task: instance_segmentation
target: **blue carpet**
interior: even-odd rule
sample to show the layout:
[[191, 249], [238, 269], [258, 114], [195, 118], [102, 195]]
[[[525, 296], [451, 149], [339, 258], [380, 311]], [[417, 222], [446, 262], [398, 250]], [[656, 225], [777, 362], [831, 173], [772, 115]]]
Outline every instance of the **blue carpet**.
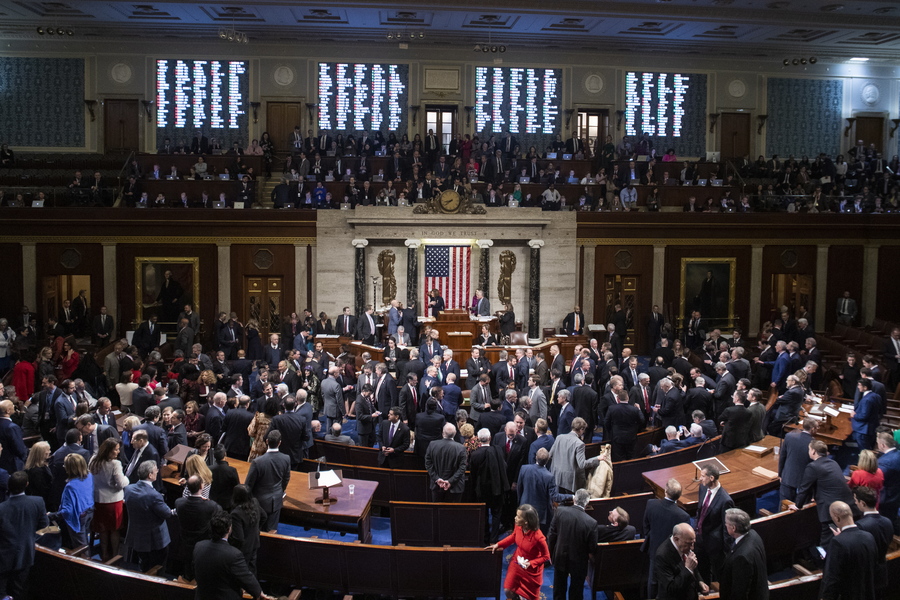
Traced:
[[[346, 542], [352, 542], [358, 539], [358, 535], [349, 532], [343, 535], [339, 532], [329, 531], [313, 528], [308, 529], [298, 526], [283, 524], [278, 524], [278, 534], [296, 537], [311, 537], [316, 536], [321, 539], [325, 539]], [[371, 521], [372, 543], [378, 545], [392, 545], [389, 519], [385, 517], [373, 517]], [[544, 568], [544, 581], [541, 591], [541, 600], [551, 599], [553, 595], [553, 567], [549, 565]], [[502, 595], [502, 585], [506, 575], [507, 567], [516, 548], [512, 547], [504, 551], [503, 569], [498, 585], [501, 589]], [[585, 584], [584, 596], [590, 599], [590, 587]], [[597, 600], [606, 600], [606, 595], [601, 592], [597, 595]]]

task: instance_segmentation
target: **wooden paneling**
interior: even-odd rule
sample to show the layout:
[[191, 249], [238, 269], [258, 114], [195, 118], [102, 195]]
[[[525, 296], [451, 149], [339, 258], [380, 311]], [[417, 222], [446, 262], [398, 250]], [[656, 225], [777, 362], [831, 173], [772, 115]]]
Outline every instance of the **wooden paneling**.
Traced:
[[302, 118], [303, 113], [301, 102], [271, 102], [266, 103], [266, 127], [274, 144], [276, 150], [280, 153], [289, 153], [291, 149], [291, 138], [295, 126], [300, 126], [302, 134], [306, 138], [306, 131], [303, 127]]
[[[21, 283], [23, 275], [22, 252], [21, 243], [5, 243], [0, 245], [0, 254], [3, 258], [3, 277], [4, 281], [3, 292], [0, 296], [0, 316], [7, 317], [12, 325], [13, 319], [19, 316], [25, 300]], [[33, 312], [38, 306], [28, 306]]]
[[[41, 313], [40, 308], [42, 304], [42, 278], [49, 276], [70, 275], [85, 275], [90, 277], [90, 313], [94, 314], [104, 302], [103, 267], [102, 244], [37, 244], [36, 249], [37, 268], [36, 273], [38, 306], [29, 308], [38, 311], [41, 322], [46, 323], [47, 315]], [[71, 296], [77, 295], [76, 291]], [[65, 299], [60, 297], [60, 302]]]
[[[203, 340], [204, 351], [209, 349], [212, 332], [212, 326], [217, 309], [218, 269], [217, 247], [212, 244], [197, 245], [172, 243], [164, 245], [128, 244], [120, 244], [116, 246], [117, 264], [116, 263], [118, 299], [121, 310], [119, 321], [122, 326], [119, 333], [132, 329], [135, 316], [135, 257], [198, 257], [200, 261], [199, 268], [200, 286], [199, 316], [204, 323], [202, 328], [207, 336]], [[229, 307], [221, 309], [228, 311]]]
[[647, 317], [652, 309], [653, 247], [640, 245], [624, 245], [622, 246], [596, 246], [594, 250], [595, 254], [595, 265], [593, 282], [586, 282], [586, 291], [593, 299], [593, 322], [606, 324], [607, 307], [605, 301], [604, 283], [607, 276], [639, 276], [639, 287], [634, 314], [635, 340], [636, 349], [643, 352], [645, 343], [645, 328]]
[[[849, 290], [853, 298], [859, 303], [862, 296], [863, 283], [862, 279], [864, 256], [864, 247], [860, 246], [831, 246], [828, 255], [828, 276], [825, 299], [825, 324], [815, 324], [815, 331], [832, 330], [836, 322], [836, 306], [837, 298], [842, 297], [844, 290]], [[896, 280], [896, 273], [892, 276]]]
[[877, 301], [875, 317], [895, 322], [900, 322], [900, 281], [897, 272], [898, 253], [900, 255], [900, 246], [882, 246], [879, 251], [879, 257], [877, 277]]
[[750, 113], [723, 113], [719, 119], [720, 135], [720, 146], [722, 159], [731, 159], [738, 158], [751, 154], [750, 117]]
[[[811, 277], [814, 291], [815, 282], [817, 250], [815, 246], [785, 245], [769, 245], [764, 248], [762, 264], [761, 305], [761, 322], [780, 317], [779, 306], [775, 306], [769, 301], [772, 291], [772, 275], [779, 273], [805, 275]], [[806, 307], [810, 312], [814, 312], [814, 306]], [[747, 335], [754, 335], [758, 332], [747, 332]], [[814, 300], [814, 293], [811, 298], [811, 305]]]
[[108, 99], [103, 102], [104, 126], [104, 145], [107, 152], [118, 150], [132, 151], [139, 148], [139, 113], [138, 100], [134, 99]]
[[[284, 300], [282, 304], [283, 313], [286, 317], [295, 311], [299, 313], [306, 306], [299, 306], [306, 301], [294, 298], [296, 270], [293, 245], [231, 245], [231, 305], [235, 311], [241, 311], [244, 295], [244, 280], [245, 276], [274, 277], [282, 277]], [[238, 313], [242, 321], [246, 323], [247, 315]], [[337, 315], [330, 315], [332, 321]]]

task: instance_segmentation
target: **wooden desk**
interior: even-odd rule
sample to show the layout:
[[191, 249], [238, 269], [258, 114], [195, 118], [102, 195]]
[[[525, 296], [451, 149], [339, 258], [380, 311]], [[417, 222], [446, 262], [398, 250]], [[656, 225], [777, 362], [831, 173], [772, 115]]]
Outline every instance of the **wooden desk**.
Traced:
[[[739, 449], [715, 456], [731, 471], [720, 476], [720, 483], [734, 500], [737, 507], [742, 508], [750, 514], [755, 514], [755, 499], [762, 493], [779, 487], [779, 480], [769, 480], [755, 475], [750, 471], [757, 466], [761, 466], [774, 472], [778, 472], [778, 459], [773, 452], [759, 458]], [[683, 508], [690, 513], [696, 512], [699, 501], [698, 496], [699, 483], [693, 482], [697, 469], [692, 463], [680, 465], [644, 473], [644, 478], [659, 499], [664, 497], [666, 482], [673, 477], [682, 483], [683, 493], [678, 503]], [[769, 447], [780, 446], [781, 439], [771, 436], [767, 436], [755, 445]]]
[[[334, 504], [326, 507], [315, 503], [315, 499], [322, 496], [322, 490], [309, 490], [307, 473], [292, 471], [286, 492], [281, 515], [284, 522], [301, 525], [315, 525], [327, 529], [332, 523], [356, 525], [358, 528], [359, 540], [364, 543], [371, 542], [371, 529], [370, 525], [372, 500], [379, 484], [374, 481], [350, 479], [344, 478], [342, 487], [331, 488], [329, 495], [339, 500]], [[228, 463], [236, 469], [241, 482], [245, 481], [251, 463], [229, 458]], [[180, 489], [177, 476], [164, 477], [165, 484]], [[355, 493], [351, 496], [349, 492], [349, 484], [355, 485]]]
[[[829, 417], [824, 421], [820, 421], [818, 430], [815, 438], [829, 445], [841, 446], [852, 434], [852, 419], [849, 413], [841, 412], [837, 417]], [[805, 402], [802, 406], [803, 410], [801, 413], [801, 423], [792, 424], [785, 426], [785, 430], [792, 430], [802, 428], [802, 420], [806, 413], [810, 411], [813, 406], [812, 402]], [[830, 406], [837, 410], [841, 407], [842, 403], [839, 401], [833, 401], [826, 403], [821, 404]]]

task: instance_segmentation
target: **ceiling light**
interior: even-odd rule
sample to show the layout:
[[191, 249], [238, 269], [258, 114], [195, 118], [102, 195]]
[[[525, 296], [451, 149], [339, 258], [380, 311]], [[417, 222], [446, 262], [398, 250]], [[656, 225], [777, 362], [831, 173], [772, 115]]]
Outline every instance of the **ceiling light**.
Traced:
[[227, 34], [225, 30], [224, 29], [220, 29], [219, 31], [219, 35], [220, 39], [224, 40], [227, 39]]
[[482, 47], [482, 51], [486, 53], [490, 51], [490, 50], [489, 46], [485, 45], [483, 46]]
[[73, 30], [69, 29], [66, 32], [67, 35], [69, 36], [73, 36], [74, 34]]
[[799, 64], [799, 59], [795, 58], [792, 60], [792, 64], [795, 65], [795, 66]]
[[43, 35], [44, 34], [44, 30], [42, 27], [38, 26], [36, 30], [39, 35]]
[[806, 65], [807, 63], [807, 59], [805, 58], [801, 58], [800, 61], [801, 64]]
[[422, 33], [421, 30], [418, 35], [418, 36], [420, 39], [424, 39], [425, 35], [423, 31]]
[[854, 58], [850, 58], [848, 62], [868, 62], [870, 58], [864, 57], [852, 57]]
[[817, 58], [815, 57], [810, 57], [809, 62], [811, 64], [816, 64], [817, 62]]
[[789, 66], [790, 64], [790, 59], [787, 59], [787, 58], [783, 60], [783, 65], [785, 66]]
[[51, 27], [48, 27], [46, 31], [47, 35], [51, 35], [55, 34], [55, 30]]
[[235, 36], [234, 32], [229, 32], [227, 36], [228, 41], [234, 41], [235, 37]]
[[59, 35], [64, 35], [65, 33], [65, 31], [60, 27], [61, 28], [57, 28], [56, 33]]

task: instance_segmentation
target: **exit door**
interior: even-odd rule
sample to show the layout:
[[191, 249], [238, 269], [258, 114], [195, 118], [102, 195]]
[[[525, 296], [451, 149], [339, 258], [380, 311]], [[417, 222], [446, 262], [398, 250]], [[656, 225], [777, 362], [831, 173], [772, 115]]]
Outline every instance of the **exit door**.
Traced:
[[245, 289], [243, 306], [245, 314], [249, 315], [249, 319], [253, 319], [258, 323], [261, 340], [264, 345], [270, 333], [280, 333], [283, 322], [283, 279], [279, 277], [245, 277]]
[[138, 100], [118, 99], [108, 99], [103, 102], [104, 124], [104, 147], [106, 152], [138, 150], [139, 145], [139, 111]]
[[303, 128], [301, 102], [266, 102], [266, 129], [269, 133], [277, 153], [290, 153], [292, 145], [292, 135], [295, 126], [300, 126], [303, 138], [307, 136], [306, 130]]
[[855, 140], [862, 140], [867, 149], [872, 143], [877, 151], [882, 152], [884, 120], [883, 117], [856, 117], [855, 129], [856, 133]]
[[751, 155], [750, 140], [750, 113], [723, 113], [719, 119], [721, 155], [723, 159], [735, 159]]
[[581, 138], [585, 136], [597, 146], [602, 147], [605, 142], [609, 129], [609, 111], [605, 109], [586, 109], [579, 110], [576, 131]]
[[430, 105], [426, 107], [426, 133], [429, 129], [433, 130], [442, 146], [444, 155], [449, 152], [449, 145], [452, 139], [453, 134], [456, 130], [456, 107], [451, 105], [445, 106], [432, 106]]
[[615, 310], [615, 305], [619, 302], [626, 314], [626, 330], [623, 335], [624, 345], [633, 347], [636, 341], [643, 333], [643, 325], [634, 318], [638, 302], [640, 276], [607, 275], [605, 281], [606, 323], [612, 323]]

